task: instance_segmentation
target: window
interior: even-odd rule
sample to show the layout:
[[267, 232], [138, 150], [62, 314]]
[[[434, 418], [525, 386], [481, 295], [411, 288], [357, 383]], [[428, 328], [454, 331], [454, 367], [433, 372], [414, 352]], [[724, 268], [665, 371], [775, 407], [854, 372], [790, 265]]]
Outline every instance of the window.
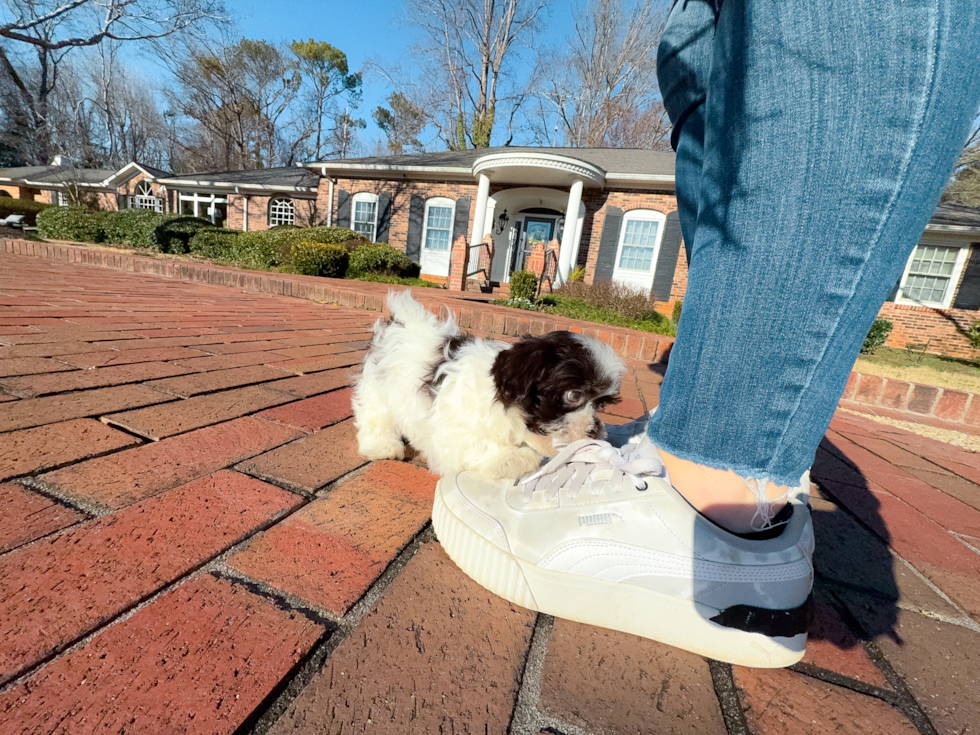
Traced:
[[295, 211], [292, 199], [284, 197], [275, 197], [270, 200], [269, 209], [269, 227], [280, 225], [293, 225]]
[[163, 199], [155, 196], [149, 182], [144, 181], [139, 183], [136, 189], [136, 193], [133, 199], [133, 207], [139, 209], [145, 209], [162, 213], [163, 211]]
[[208, 219], [214, 224], [220, 225], [226, 219], [227, 211], [227, 199], [225, 195], [219, 196], [212, 194], [202, 194], [182, 191], [178, 193], [179, 205], [179, 210], [182, 215], [193, 216]]
[[57, 191], [57, 206], [70, 206], [70, 199], [66, 191]]
[[947, 309], [952, 299], [952, 294], [964, 264], [968, 248], [928, 243], [923, 242], [917, 245], [910, 258], [901, 282], [900, 299], [916, 303], [935, 305]]
[[620, 251], [617, 266], [621, 269], [650, 272], [655, 260], [655, 255], [660, 234], [663, 217], [660, 213], [644, 211], [640, 210], [627, 213], [624, 219]]
[[352, 229], [371, 241], [375, 242], [377, 222], [378, 196], [368, 193], [359, 193], [354, 195], [352, 205]]
[[451, 246], [452, 233], [455, 204], [452, 200], [444, 198], [433, 198], [426, 202], [424, 222], [423, 243], [426, 249], [448, 251]]

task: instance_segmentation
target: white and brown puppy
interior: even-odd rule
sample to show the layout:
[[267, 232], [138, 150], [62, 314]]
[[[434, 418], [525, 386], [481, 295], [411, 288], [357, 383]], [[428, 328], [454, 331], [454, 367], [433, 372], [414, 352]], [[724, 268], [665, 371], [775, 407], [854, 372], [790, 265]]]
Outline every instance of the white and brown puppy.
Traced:
[[624, 365], [607, 344], [569, 332], [554, 332], [538, 337], [526, 336], [514, 345], [462, 335], [452, 315], [444, 321], [436, 318], [405, 291], [388, 295], [391, 317], [379, 320], [354, 393], [353, 404], [360, 454], [371, 459], [403, 458], [405, 440], [424, 455], [430, 468], [441, 476], [469, 469], [496, 479], [517, 477], [538, 467], [543, 456], [553, 456], [562, 445], [587, 437], [602, 438], [604, 428], [595, 411], [617, 401]]

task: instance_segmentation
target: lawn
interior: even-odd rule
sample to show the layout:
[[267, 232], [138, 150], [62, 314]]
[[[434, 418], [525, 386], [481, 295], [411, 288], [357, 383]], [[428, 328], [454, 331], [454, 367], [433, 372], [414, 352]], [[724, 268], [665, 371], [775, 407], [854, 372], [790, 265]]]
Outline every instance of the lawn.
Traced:
[[941, 387], [980, 393], [980, 363], [962, 359], [932, 355], [923, 355], [911, 354], [905, 349], [879, 348], [874, 355], [861, 355], [853, 368], [856, 372]]

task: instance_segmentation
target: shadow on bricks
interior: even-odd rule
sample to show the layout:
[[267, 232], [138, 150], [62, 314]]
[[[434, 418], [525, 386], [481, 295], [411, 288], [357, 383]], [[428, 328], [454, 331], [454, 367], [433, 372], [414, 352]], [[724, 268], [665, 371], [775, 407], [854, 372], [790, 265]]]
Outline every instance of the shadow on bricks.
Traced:
[[[846, 459], [844, 452], [825, 437], [817, 452], [810, 476], [819, 488], [810, 498], [816, 545], [814, 556], [815, 584], [818, 601], [809, 635], [811, 644], [824, 641], [837, 650], [860, 649], [861, 640], [872, 641], [883, 636], [900, 643], [896, 629], [901, 593], [896, 577], [896, 560], [890, 550], [891, 535], [881, 512], [882, 505], [862, 471]], [[821, 604], [824, 599], [832, 600], [832, 605]]]

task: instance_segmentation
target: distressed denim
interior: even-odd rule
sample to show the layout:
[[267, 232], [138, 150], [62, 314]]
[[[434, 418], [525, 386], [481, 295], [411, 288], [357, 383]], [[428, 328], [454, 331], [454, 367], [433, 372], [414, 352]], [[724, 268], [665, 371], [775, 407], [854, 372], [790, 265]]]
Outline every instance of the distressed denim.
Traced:
[[647, 430], [653, 443], [678, 457], [781, 484], [795, 485], [814, 458], [868, 330], [927, 224], [965, 141], [980, 98], [980, 3], [974, 0], [676, 0], [660, 45], [658, 69], [665, 105], [672, 122], [680, 219], [689, 262], [689, 279], [678, 334], [661, 391], [660, 406]]

